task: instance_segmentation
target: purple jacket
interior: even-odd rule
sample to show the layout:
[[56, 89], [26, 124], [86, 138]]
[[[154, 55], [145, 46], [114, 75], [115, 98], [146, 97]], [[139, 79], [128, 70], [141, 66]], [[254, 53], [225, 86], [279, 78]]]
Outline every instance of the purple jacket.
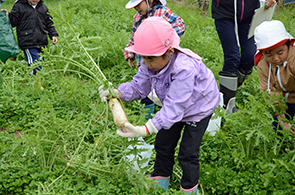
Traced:
[[152, 121], [158, 130], [165, 129], [170, 129], [173, 124], [177, 122], [198, 121], [210, 115], [218, 107], [220, 100], [218, 87], [212, 71], [208, 69], [202, 61], [188, 56], [185, 54], [175, 50], [170, 62], [158, 73], [150, 69], [143, 63], [138, 72], [133, 78], [132, 82], [123, 83], [117, 88], [122, 94], [122, 101], [131, 101], [145, 98], [152, 91], [153, 87], [163, 106], [155, 115]]

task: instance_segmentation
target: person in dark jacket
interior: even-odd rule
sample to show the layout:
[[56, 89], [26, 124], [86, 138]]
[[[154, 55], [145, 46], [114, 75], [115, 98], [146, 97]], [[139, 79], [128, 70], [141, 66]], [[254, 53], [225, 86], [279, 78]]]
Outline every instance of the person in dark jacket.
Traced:
[[[56, 44], [58, 40], [57, 37], [58, 33], [53, 25], [52, 17], [49, 13], [49, 9], [43, 2], [43, 0], [17, 0], [14, 5], [10, 13], [6, 11], [10, 19], [12, 27], [16, 27], [17, 37], [19, 46], [24, 52], [24, 54], [29, 66], [33, 64], [35, 60], [41, 60], [39, 53], [42, 53], [42, 48], [48, 45], [48, 35], [52, 40], [52, 44]], [[35, 75], [37, 71], [41, 70], [41, 65], [32, 71], [30, 75]]]
[[[260, 7], [260, 0], [212, 0], [212, 18], [215, 19], [215, 26], [222, 45], [224, 56], [224, 62], [222, 71], [219, 72], [220, 91], [223, 95], [224, 100], [223, 104], [228, 114], [235, 112], [237, 110], [234, 102], [237, 89], [252, 72], [252, 69], [254, 65], [254, 56], [256, 51], [256, 47], [254, 43], [254, 38], [252, 37], [248, 40], [248, 34], [250, 26], [255, 10]], [[266, 0], [265, 5], [265, 9], [274, 6], [277, 0]]]

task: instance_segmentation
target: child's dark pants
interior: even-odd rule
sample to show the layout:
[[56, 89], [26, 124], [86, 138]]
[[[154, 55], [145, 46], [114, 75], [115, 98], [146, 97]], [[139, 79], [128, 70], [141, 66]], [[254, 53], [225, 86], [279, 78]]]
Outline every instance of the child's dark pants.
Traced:
[[[24, 52], [25, 57], [28, 63], [29, 68], [35, 61], [40, 61], [41, 59], [40, 55], [39, 54], [39, 53], [43, 53], [41, 48], [32, 48], [30, 49], [25, 49]], [[42, 66], [39, 66], [34, 69], [33, 70], [30, 74], [32, 75], [36, 75], [37, 71], [40, 71], [42, 68]]]
[[168, 130], [163, 129], [159, 131], [156, 137], [155, 143], [156, 157], [156, 161], [154, 166], [154, 170], [150, 176], [160, 176], [167, 177], [172, 175], [174, 162], [174, 157], [175, 149], [179, 140], [181, 136], [181, 132], [184, 126], [184, 130], [179, 150], [178, 159], [183, 171], [183, 175], [181, 181], [181, 186], [186, 189], [190, 189], [198, 184], [199, 176], [199, 152], [202, 139], [208, 125], [210, 119], [212, 115], [211, 115], [198, 122], [180, 122], [176, 123]]

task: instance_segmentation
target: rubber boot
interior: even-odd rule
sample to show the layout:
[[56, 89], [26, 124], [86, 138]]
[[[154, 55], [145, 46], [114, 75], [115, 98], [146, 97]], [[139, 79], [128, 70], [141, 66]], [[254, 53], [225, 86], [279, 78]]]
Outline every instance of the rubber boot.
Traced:
[[223, 71], [220, 71], [219, 74], [220, 91], [223, 95], [224, 103], [223, 102], [223, 107], [226, 111], [228, 115], [237, 111], [237, 109], [234, 102], [235, 100], [237, 90], [238, 86], [238, 75], [236, 72], [232, 73]]
[[154, 177], [150, 175], [149, 178], [151, 178], [157, 180], [157, 181], [158, 182], [153, 184], [155, 189], [160, 188], [164, 189], [167, 193], [169, 187], [170, 179], [170, 177], [154, 176], [156, 177]]
[[197, 183], [197, 185], [190, 189], [185, 189], [181, 186], [180, 185], [181, 191], [182, 189], [185, 193], [186, 191], [186, 194], [192, 194], [197, 195], [198, 185]]
[[242, 85], [242, 84], [252, 72], [252, 68], [251, 70], [245, 70], [241, 68], [239, 68], [237, 72], [238, 76], [238, 87]]

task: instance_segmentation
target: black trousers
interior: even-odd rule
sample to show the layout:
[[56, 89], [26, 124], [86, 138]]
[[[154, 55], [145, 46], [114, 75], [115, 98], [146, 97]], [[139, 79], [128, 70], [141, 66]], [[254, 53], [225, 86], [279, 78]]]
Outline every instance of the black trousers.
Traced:
[[178, 156], [179, 163], [183, 171], [181, 182], [181, 186], [186, 189], [190, 189], [198, 184], [199, 176], [199, 151], [203, 136], [207, 128], [210, 119], [212, 115], [211, 115], [198, 122], [181, 122], [175, 123], [169, 130], [161, 129], [158, 133], [155, 140], [156, 160], [154, 166], [154, 170], [150, 176], [160, 176], [167, 177], [172, 175], [173, 171], [175, 149], [180, 138], [182, 130], [184, 131], [180, 145]]

